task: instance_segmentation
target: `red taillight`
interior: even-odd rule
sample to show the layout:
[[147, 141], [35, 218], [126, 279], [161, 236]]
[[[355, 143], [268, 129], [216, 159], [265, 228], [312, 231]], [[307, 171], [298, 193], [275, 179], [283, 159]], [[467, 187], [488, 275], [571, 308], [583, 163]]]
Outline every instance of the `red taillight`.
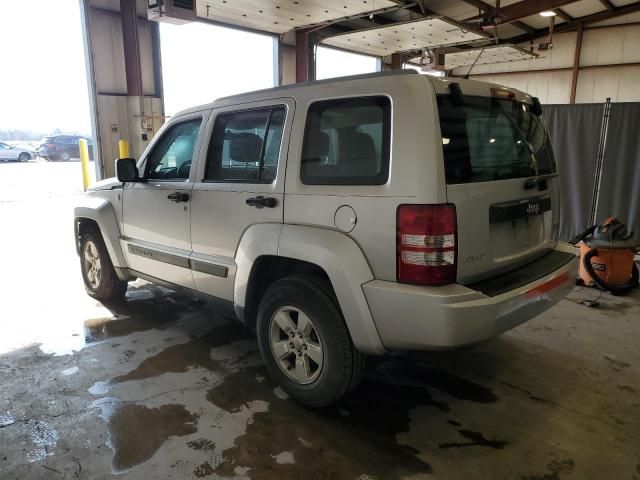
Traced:
[[451, 204], [435, 204], [433, 205], [401, 205], [397, 211], [397, 281], [404, 283], [427, 285], [442, 285], [456, 282], [457, 256], [457, 222], [455, 206]]

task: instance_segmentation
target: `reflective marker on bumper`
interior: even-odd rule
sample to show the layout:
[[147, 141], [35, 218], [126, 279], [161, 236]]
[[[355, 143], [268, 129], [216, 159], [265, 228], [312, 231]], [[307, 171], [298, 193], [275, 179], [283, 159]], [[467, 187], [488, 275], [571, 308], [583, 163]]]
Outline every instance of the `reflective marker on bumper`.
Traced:
[[530, 290], [525, 293], [525, 298], [528, 299], [539, 296], [556, 288], [568, 281], [569, 281], [569, 274], [570, 273], [566, 272]]

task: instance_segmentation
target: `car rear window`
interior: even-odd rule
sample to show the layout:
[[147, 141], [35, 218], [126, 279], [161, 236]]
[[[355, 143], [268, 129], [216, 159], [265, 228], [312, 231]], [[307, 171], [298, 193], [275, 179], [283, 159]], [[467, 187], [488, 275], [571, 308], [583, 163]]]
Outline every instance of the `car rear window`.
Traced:
[[446, 178], [448, 184], [470, 183], [527, 177], [546, 174], [555, 173], [556, 169], [555, 161], [549, 137], [541, 117], [535, 115], [528, 104], [520, 102], [492, 97], [463, 96], [463, 105], [453, 105], [450, 95], [438, 95], [438, 102]]
[[390, 101], [386, 96], [348, 98], [316, 102], [310, 105], [307, 115], [301, 163], [301, 182], [310, 185], [380, 185], [387, 182], [389, 171], [391, 108]]

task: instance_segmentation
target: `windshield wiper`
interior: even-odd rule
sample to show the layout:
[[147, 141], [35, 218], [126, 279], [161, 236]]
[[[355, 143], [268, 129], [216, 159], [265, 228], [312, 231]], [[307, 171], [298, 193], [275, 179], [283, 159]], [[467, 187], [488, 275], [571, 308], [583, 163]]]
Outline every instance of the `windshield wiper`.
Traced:
[[522, 129], [517, 123], [508, 113], [504, 108], [499, 101], [494, 102], [496, 103], [499, 109], [513, 127], [520, 138], [520, 139], [526, 146], [529, 152], [531, 159], [532, 167], [534, 171], [536, 176], [538, 175], [538, 169], [537, 160], [534, 154], [534, 148], [528, 140], [525, 133]]

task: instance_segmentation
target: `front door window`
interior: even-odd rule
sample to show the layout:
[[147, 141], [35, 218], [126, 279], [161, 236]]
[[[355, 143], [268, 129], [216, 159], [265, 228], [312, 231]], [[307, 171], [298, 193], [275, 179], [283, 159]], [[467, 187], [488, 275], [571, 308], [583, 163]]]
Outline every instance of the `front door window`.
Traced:
[[157, 143], [148, 157], [146, 167], [145, 178], [149, 179], [164, 180], [188, 180], [193, 159], [194, 152], [199, 130], [202, 120], [199, 118], [180, 123], [173, 126], [165, 132]]

